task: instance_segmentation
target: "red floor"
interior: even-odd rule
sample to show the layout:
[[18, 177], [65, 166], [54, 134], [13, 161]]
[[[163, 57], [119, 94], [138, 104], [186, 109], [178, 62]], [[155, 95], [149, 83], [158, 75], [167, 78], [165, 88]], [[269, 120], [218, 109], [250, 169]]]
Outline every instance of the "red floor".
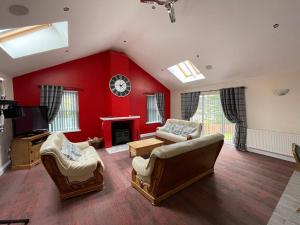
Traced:
[[103, 150], [98, 150], [105, 165], [105, 186], [103, 191], [68, 200], [64, 202], [60, 201], [56, 187], [41, 164], [30, 170], [16, 171], [9, 171], [0, 177], [0, 219], [7, 219], [30, 218], [30, 225], [92, 225], [97, 224], [102, 225], [153, 224], [187, 225], [200, 224], [241, 225], [245, 224], [254, 225], [266, 224], [272, 213], [293, 171], [293, 163], [249, 153], [238, 152], [229, 145], [225, 145], [222, 150], [217, 162], [214, 174], [198, 182], [162, 203], [161, 207], [154, 207], [135, 190], [130, 186], [131, 168], [131, 160], [128, 156], [128, 151], [109, 155]]

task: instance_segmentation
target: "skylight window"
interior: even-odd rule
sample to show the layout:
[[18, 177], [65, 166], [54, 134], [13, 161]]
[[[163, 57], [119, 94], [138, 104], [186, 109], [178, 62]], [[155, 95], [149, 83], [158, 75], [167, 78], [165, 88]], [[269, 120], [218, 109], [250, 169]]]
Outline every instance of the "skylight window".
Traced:
[[186, 83], [198, 80], [205, 79], [205, 77], [197, 68], [191, 61], [187, 60], [185, 61], [180, 63], [176, 65], [169, 67], [168, 70], [183, 83]]
[[68, 22], [64, 21], [50, 24], [46, 24], [23, 27], [22, 28], [6, 29], [0, 30], [0, 47], [9, 55], [14, 59], [35, 54], [52, 50], [61, 48], [68, 47]]

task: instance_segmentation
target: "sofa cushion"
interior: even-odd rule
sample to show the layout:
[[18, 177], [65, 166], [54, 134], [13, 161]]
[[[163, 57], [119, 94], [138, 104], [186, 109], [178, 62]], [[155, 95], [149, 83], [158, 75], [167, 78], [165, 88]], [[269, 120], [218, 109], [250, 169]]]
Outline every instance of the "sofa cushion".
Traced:
[[81, 156], [81, 152], [79, 148], [75, 145], [66, 139], [64, 141], [63, 139], [62, 152], [68, 159], [75, 161], [79, 161], [79, 160]]
[[176, 135], [181, 135], [182, 133], [182, 129], [183, 131], [184, 126], [179, 124], [174, 124], [171, 132], [172, 133]]
[[154, 155], [158, 158], [170, 158], [186, 152], [201, 148], [203, 147], [219, 141], [224, 140], [224, 136], [221, 134], [215, 134], [207, 136], [206, 136], [187, 141], [175, 143], [170, 145], [164, 145], [156, 148], [152, 151], [151, 156], [152, 158]]
[[180, 135], [174, 135], [176, 134], [166, 132], [162, 130], [158, 130], [157, 132], [156, 130], [156, 136], [162, 138], [173, 142], [177, 142], [186, 141], [187, 139], [187, 137], [184, 137]]
[[181, 135], [186, 137], [187, 136], [197, 130], [195, 129], [197, 128], [187, 126], [183, 128]]
[[163, 128], [164, 131], [171, 133], [174, 126], [174, 124], [170, 123], [166, 123], [164, 127]]

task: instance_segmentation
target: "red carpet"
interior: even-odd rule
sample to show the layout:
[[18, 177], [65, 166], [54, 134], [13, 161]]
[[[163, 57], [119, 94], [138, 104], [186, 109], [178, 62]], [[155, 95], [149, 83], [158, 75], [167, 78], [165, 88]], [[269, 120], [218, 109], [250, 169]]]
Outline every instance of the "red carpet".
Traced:
[[127, 151], [110, 155], [99, 149], [101, 157], [105, 164], [105, 185], [103, 191], [90, 194], [61, 202], [59, 198], [57, 189], [41, 164], [30, 170], [9, 171], [0, 177], [0, 219], [7, 219], [30, 218], [30, 225], [120, 225], [135, 224], [139, 225], [150, 224], [192, 225], [197, 224], [217, 224], [224, 225], [228, 224], [241, 225], [245, 224], [252, 225], [266, 224], [272, 213], [293, 171], [293, 164], [288, 162], [254, 154], [238, 152], [229, 145], [225, 145], [217, 161], [214, 174], [198, 182], [162, 203], [161, 207], [154, 207], [140, 194], [130, 186], [131, 170], [131, 161]]

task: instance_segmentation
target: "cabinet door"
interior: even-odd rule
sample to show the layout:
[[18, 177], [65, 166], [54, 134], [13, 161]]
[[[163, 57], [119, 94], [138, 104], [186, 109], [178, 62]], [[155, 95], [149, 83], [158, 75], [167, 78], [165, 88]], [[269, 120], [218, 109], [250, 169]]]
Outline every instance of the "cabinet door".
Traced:
[[41, 144], [32, 145], [31, 152], [31, 157], [32, 161], [31, 163], [35, 162], [39, 160], [40, 160], [40, 149], [42, 144], [40, 143]]

